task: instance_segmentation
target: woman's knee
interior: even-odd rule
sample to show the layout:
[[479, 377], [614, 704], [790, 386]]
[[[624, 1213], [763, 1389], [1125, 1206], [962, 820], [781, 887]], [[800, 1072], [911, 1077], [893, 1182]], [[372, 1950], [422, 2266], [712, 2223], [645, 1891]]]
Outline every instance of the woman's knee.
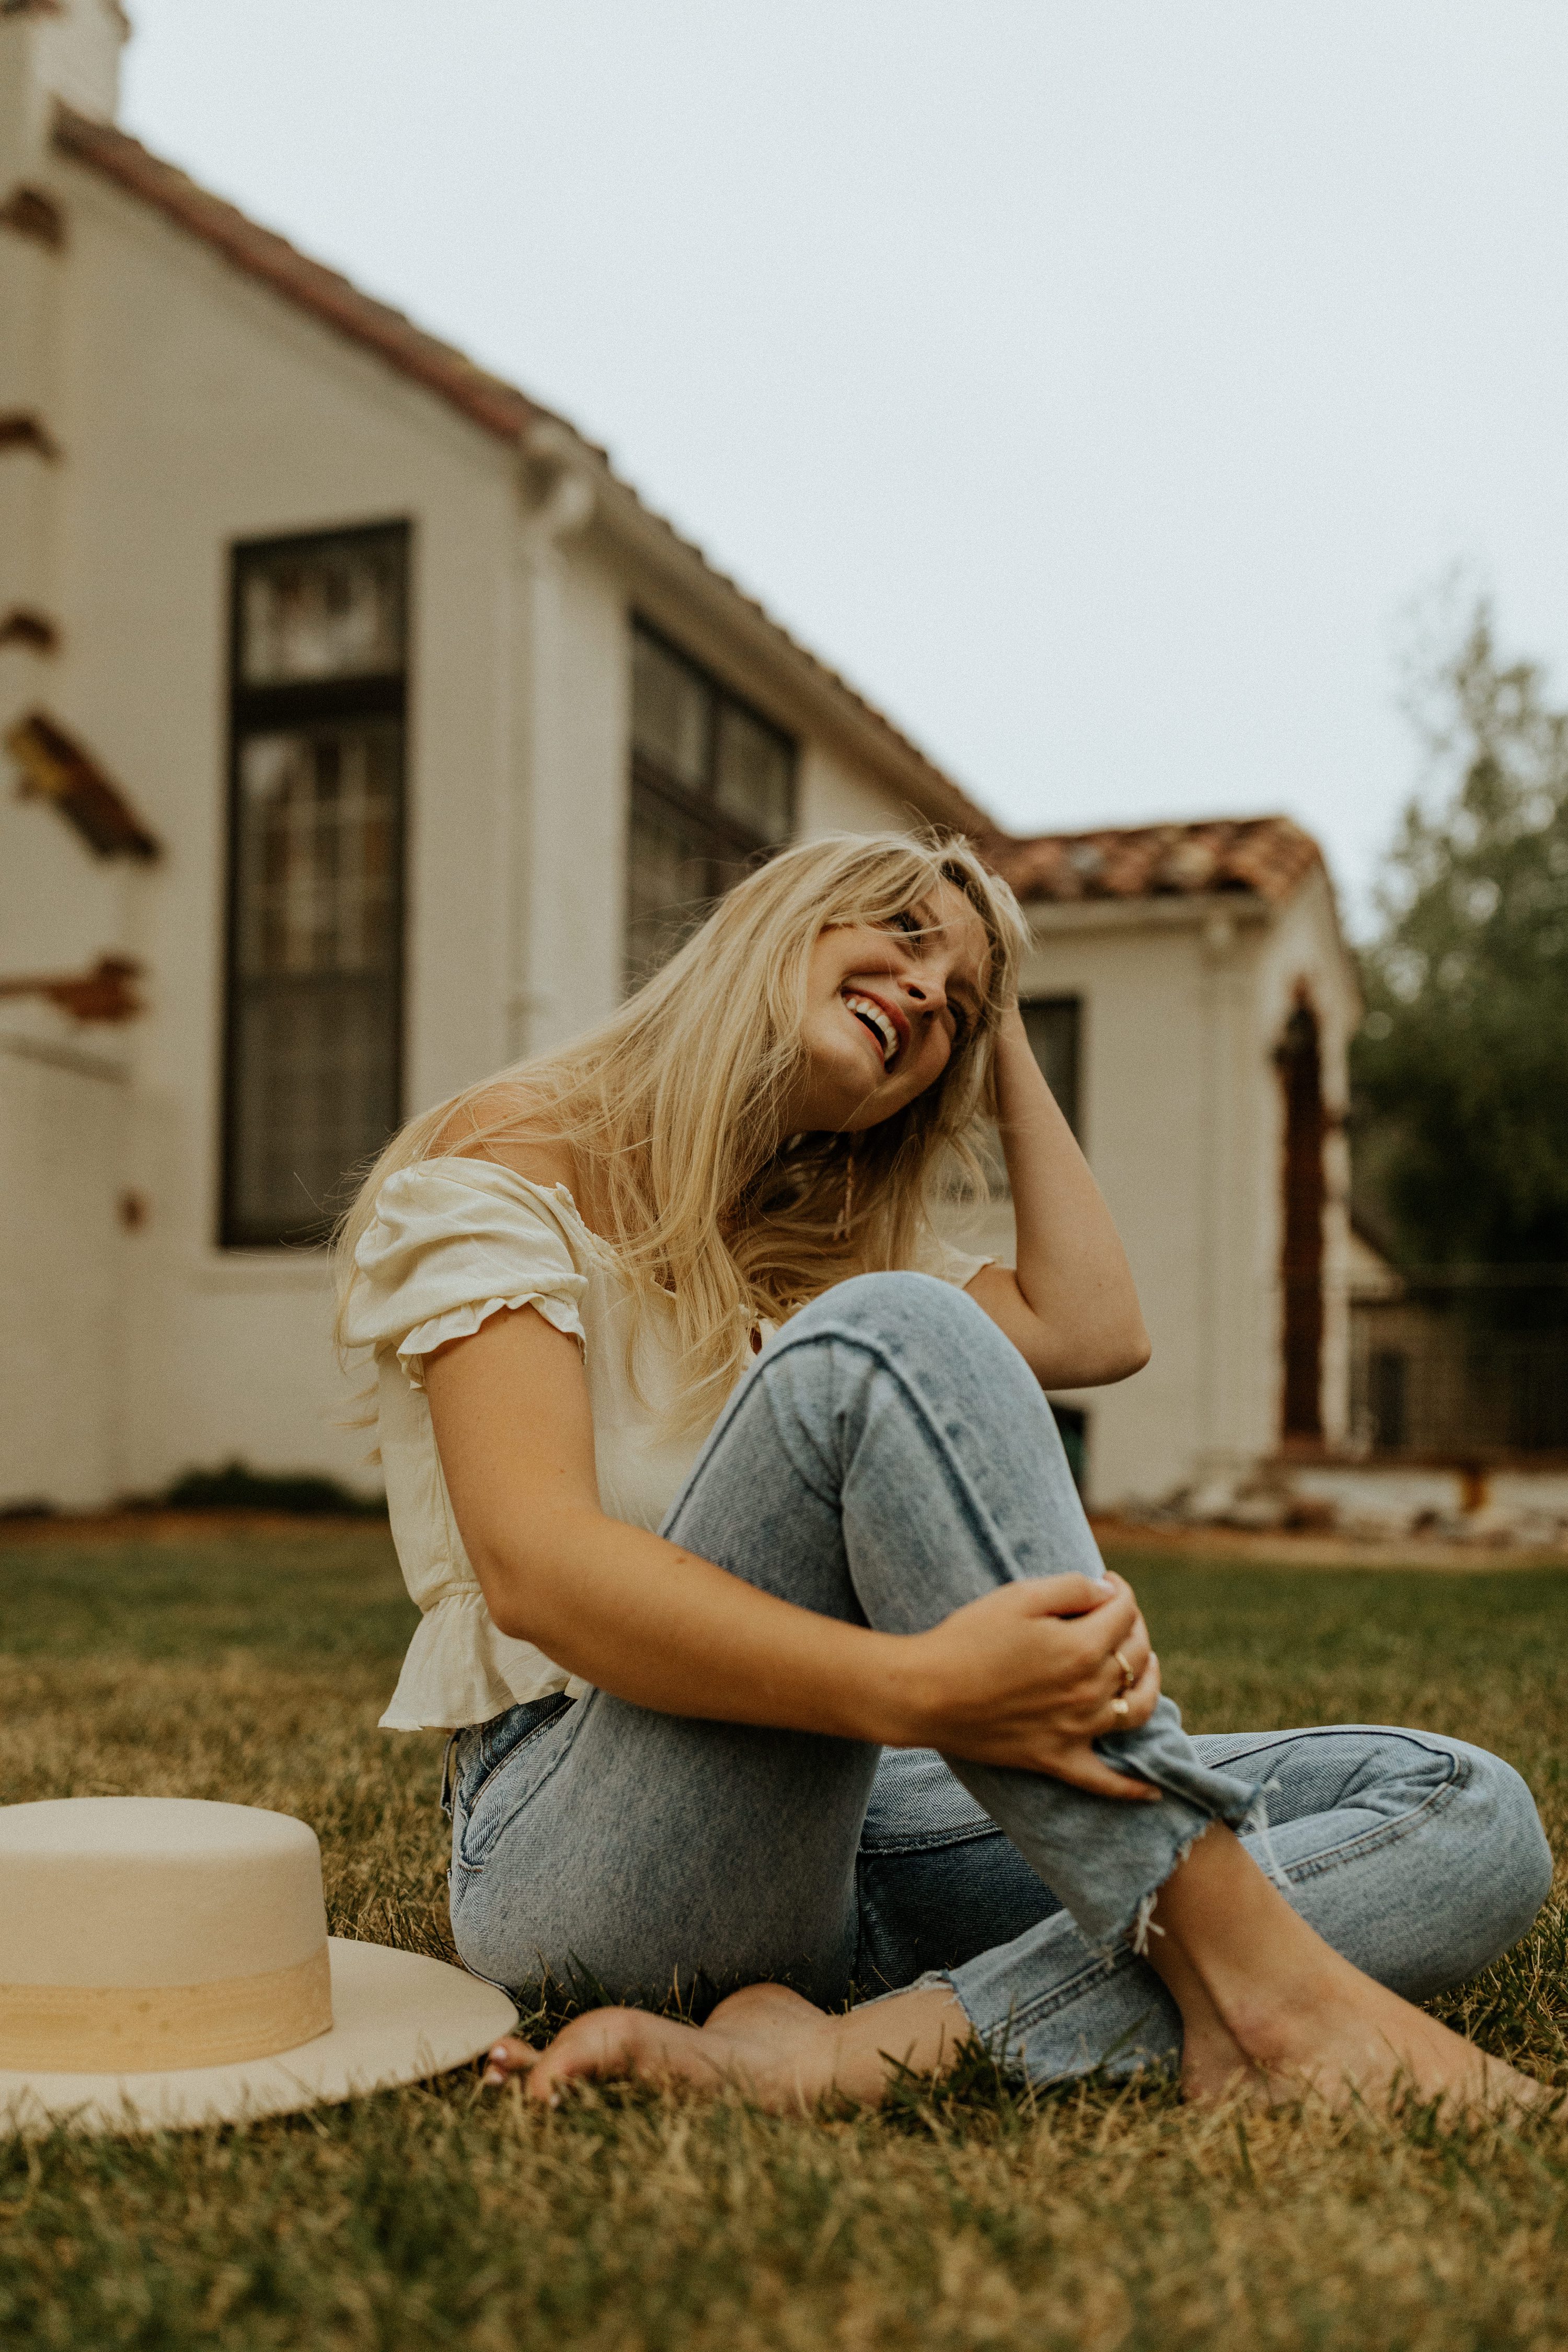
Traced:
[[1498, 1860], [1498, 1874], [1514, 1888], [1514, 1915], [1520, 1918], [1509, 1943], [1522, 1936], [1552, 1891], [1552, 1850], [1525, 1777], [1485, 1748], [1473, 1748], [1465, 1740], [1454, 1740], [1468, 1765], [1471, 1802], [1482, 1815], [1478, 1831]]
[[957, 1327], [973, 1335], [977, 1318], [984, 1326], [990, 1320], [957, 1286], [921, 1272], [891, 1271], [855, 1275], [821, 1294], [790, 1321], [792, 1338], [820, 1329], [834, 1335], [848, 1329], [859, 1336], [894, 1339]]
[[1527, 1932], [1552, 1889], [1553, 1858], [1529, 1787], [1516, 1769], [1489, 1751], [1457, 1739], [1452, 1744], [1466, 1766], [1463, 1803], [1471, 1850], [1483, 1864], [1489, 1903], [1494, 1911], [1499, 1951], [1505, 1949]]
[[1036, 1465], [1057, 1434], [1037, 1383], [1019, 1353], [984, 1310], [956, 1286], [926, 1274], [900, 1271], [858, 1275], [831, 1287], [795, 1316], [761, 1361], [769, 1389], [792, 1388], [796, 1374], [811, 1365], [807, 1379], [814, 1393], [831, 1399], [836, 1412], [853, 1392], [879, 1391], [887, 1375], [929, 1423], [954, 1443], [984, 1432], [988, 1461], [1022, 1450]]

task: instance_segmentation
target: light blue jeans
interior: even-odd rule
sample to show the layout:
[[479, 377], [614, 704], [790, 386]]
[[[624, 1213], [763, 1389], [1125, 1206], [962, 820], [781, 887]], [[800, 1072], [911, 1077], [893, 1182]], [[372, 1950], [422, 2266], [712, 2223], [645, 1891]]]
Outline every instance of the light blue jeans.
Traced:
[[[1166, 2065], [1179, 2049], [1178, 2012], [1132, 1943], [1151, 1899], [1194, 1838], [1215, 1819], [1237, 1827], [1318, 1930], [1373, 1977], [1416, 1996], [1472, 1974], [1525, 1931], [1550, 1886], [1551, 1860], [1529, 1792], [1509, 1766], [1464, 1743], [1420, 1732], [1351, 1727], [1192, 1740], [1167, 1698], [1146, 1726], [1100, 1741], [1107, 1759], [1163, 1790], [1159, 1804], [1117, 1804], [1040, 1775], [813, 1735], [658, 1715], [601, 1692], [528, 1703], [457, 1736], [451, 1759], [452, 1921], [458, 1951], [473, 1971], [521, 1993], [547, 1979], [592, 1999], [657, 2003], [677, 1986], [697, 2011], [749, 1981], [785, 1981], [825, 2006], [939, 1973], [982, 2036], [1044, 2080], [1099, 2066]], [[842, 1621], [913, 1633], [1004, 1581], [1070, 1570], [1104, 1574], [1048, 1409], [1017, 1352], [966, 1295], [921, 1275], [879, 1275], [841, 1284], [788, 1322], [729, 1402], [664, 1525], [667, 1536], [763, 1589]]]

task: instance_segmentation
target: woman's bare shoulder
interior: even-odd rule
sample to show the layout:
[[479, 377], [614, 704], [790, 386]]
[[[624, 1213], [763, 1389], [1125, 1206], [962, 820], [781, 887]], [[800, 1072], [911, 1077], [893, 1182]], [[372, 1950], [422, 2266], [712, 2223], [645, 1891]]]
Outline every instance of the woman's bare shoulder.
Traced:
[[545, 1107], [536, 1104], [521, 1087], [500, 1082], [462, 1101], [438, 1132], [431, 1144], [432, 1156], [486, 1158], [509, 1168], [528, 1181], [547, 1187], [561, 1183], [573, 1190], [575, 1170], [574, 1154]]

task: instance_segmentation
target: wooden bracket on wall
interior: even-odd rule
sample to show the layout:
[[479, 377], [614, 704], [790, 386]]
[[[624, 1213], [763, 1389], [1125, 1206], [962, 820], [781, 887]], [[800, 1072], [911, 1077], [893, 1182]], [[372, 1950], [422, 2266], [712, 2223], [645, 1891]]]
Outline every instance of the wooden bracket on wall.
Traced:
[[134, 1017], [145, 1008], [132, 983], [142, 975], [142, 968], [136, 961], [119, 955], [104, 955], [85, 973], [0, 977], [0, 1000], [37, 997], [49, 1002], [80, 1022], [120, 1023]]
[[38, 189], [18, 184], [0, 205], [0, 226], [52, 251], [62, 250], [65, 241], [65, 219], [62, 210], [51, 197]]
[[17, 605], [11, 608], [0, 621], [0, 649], [14, 646], [42, 654], [52, 654], [59, 650], [62, 634], [57, 624], [35, 608]]
[[126, 856], [145, 863], [158, 859], [163, 845], [137, 815], [125, 793], [80, 744], [42, 711], [35, 711], [8, 730], [4, 746], [22, 770], [18, 798], [40, 797], [51, 801], [99, 857]]
[[0, 412], [0, 454], [15, 451], [30, 451], [49, 462], [57, 461], [61, 454], [59, 446], [38, 416], [30, 411]]

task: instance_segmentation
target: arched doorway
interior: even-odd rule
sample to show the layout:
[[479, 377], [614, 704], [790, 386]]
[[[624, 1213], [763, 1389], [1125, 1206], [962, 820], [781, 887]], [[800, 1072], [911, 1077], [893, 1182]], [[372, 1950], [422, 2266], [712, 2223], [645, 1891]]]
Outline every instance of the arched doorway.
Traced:
[[1281, 1259], [1283, 1370], [1281, 1433], [1285, 1441], [1321, 1440], [1322, 1285], [1325, 1129], [1319, 1022], [1303, 992], [1288, 1022], [1275, 1055], [1284, 1092], [1283, 1226]]

